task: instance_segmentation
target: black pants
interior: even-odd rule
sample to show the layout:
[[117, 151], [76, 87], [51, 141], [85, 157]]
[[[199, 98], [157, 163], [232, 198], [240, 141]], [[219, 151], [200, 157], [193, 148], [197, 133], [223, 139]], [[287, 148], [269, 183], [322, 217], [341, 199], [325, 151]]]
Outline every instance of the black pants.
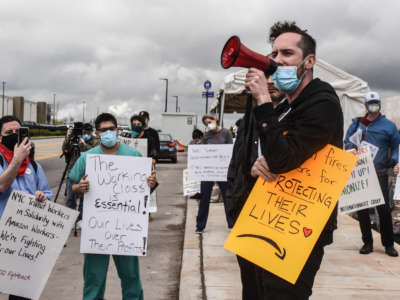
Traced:
[[[207, 221], [209, 212], [210, 200], [211, 195], [214, 182], [208, 181], [201, 181], [201, 197], [199, 205], [198, 213], [197, 218], [197, 224], [196, 226], [198, 230], [203, 230], [206, 226]], [[234, 222], [228, 215], [226, 212], [226, 204], [225, 206], [226, 196], [227, 182], [217, 182], [220, 188], [224, 203], [226, 219], [227, 219], [228, 227], [232, 229]]]
[[295, 285], [292, 284], [265, 270], [247, 261], [242, 258], [238, 257], [239, 266], [241, 271], [242, 286], [243, 286], [242, 294], [243, 300], [308, 300], [311, 294], [314, 281], [316, 274], [320, 267], [324, 253], [324, 248], [317, 243], [310, 255]]
[[[379, 183], [381, 188], [385, 203], [384, 205], [377, 206], [377, 211], [378, 211], [380, 227], [381, 241], [384, 247], [393, 246], [394, 242], [393, 228], [391, 211], [389, 203], [389, 196], [388, 175], [378, 176]], [[373, 244], [373, 241], [371, 227], [371, 223], [369, 213], [369, 209], [365, 209], [357, 212], [361, 231], [362, 235], [362, 241], [366, 244]]]
[[31, 299], [18, 296], [10, 295], [9, 296], [9, 300], [31, 300]]

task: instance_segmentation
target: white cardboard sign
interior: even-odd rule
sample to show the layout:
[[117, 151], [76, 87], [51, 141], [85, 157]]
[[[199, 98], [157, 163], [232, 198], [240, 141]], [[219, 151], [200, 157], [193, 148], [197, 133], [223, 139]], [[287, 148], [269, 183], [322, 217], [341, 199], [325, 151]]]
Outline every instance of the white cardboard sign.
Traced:
[[147, 250], [148, 218], [150, 197], [150, 190], [146, 179], [151, 173], [152, 158], [110, 155], [88, 154], [86, 158], [86, 171], [90, 185], [89, 192], [85, 194], [83, 213], [81, 241], [81, 253], [110, 254], [136, 256], [144, 256]]
[[191, 196], [197, 193], [200, 193], [200, 186], [201, 182], [199, 181], [189, 181], [188, 178], [188, 169], [184, 169], [183, 172], [183, 195], [186, 196]]
[[147, 151], [148, 142], [147, 144], [147, 138], [140, 139], [134, 138], [130, 138], [120, 137], [120, 142], [124, 144], [128, 145], [135, 148], [141, 153], [143, 157], [147, 157], [148, 152]]
[[232, 156], [233, 144], [208, 144], [204, 145], [189, 145], [188, 150], [188, 181], [227, 181], [227, 174], [230, 161]]
[[0, 289], [2, 292], [28, 298], [39, 299], [58, 257], [64, 246], [74, 223], [78, 215], [78, 211], [72, 210], [66, 207], [50, 201], [46, 201], [41, 203], [36, 201], [32, 195], [19, 191], [13, 190], [8, 200], [7, 205], [0, 220]]
[[350, 213], [356, 211], [384, 204], [385, 203], [378, 179], [372, 159], [370, 149], [367, 145], [356, 150], [351, 150], [350, 152], [358, 156], [358, 160], [345, 187], [339, 200], [338, 208], [340, 214]]
[[[396, 178], [396, 182], [395, 187], [393, 199], [396, 200], [400, 200], [400, 171]], [[399, 156], [400, 154], [400, 144], [399, 146]]]

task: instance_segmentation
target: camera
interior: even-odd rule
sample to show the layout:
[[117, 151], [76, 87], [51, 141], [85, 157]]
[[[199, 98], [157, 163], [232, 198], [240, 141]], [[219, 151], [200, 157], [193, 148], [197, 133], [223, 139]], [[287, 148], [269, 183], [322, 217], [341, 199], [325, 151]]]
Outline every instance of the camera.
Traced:
[[71, 143], [74, 147], [74, 145], [78, 146], [80, 141], [80, 139], [83, 134], [83, 123], [81, 122], [74, 122], [74, 124], [71, 135]]

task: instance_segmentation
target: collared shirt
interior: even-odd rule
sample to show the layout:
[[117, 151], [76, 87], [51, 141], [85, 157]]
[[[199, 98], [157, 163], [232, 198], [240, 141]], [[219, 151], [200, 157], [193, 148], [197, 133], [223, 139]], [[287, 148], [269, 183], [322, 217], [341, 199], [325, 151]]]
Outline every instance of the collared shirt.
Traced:
[[[52, 197], [52, 193], [47, 180], [43, 169], [40, 164], [36, 162], [37, 166], [37, 172], [30, 162], [25, 172], [24, 176], [17, 176], [9, 188], [4, 193], [0, 193], [0, 218], [1, 218], [12, 190], [16, 190], [31, 194], [33, 195], [36, 191], [42, 191], [50, 201]], [[4, 172], [8, 166], [8, 163], [2, 154], [0, 153], [1, 156], [3, 156], [3, 167], [0, 163], [0, 175]]]

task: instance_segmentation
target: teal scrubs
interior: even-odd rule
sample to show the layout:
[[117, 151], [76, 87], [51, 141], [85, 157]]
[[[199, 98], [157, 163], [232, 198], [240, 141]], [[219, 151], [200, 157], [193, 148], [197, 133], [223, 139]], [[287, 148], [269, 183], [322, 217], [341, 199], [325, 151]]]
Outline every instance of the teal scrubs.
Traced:
[[[83, 271], [84, 279], [83, 300], [91, 300], [104, 299], [105, 287], [110, 255], [94, 254], [84, 254], [84, 269]], [[122, 295], [122, 300], [143, 300], [143, 290], [140, 275], [139, 261], [137, 256], [127, 256], [113, 255], [113, 259], [121, 281]], [[81, 157], [77, 160], [70, 173], [69, 177], [74, 183], [78, 183], [86, 173], [86, 154], [105, 154], [99, 145], [83, 153]], [[133, 148], [121, 143], [118, 149], [116, 155], [129, 156], [141, 156], [140, 152]]]

